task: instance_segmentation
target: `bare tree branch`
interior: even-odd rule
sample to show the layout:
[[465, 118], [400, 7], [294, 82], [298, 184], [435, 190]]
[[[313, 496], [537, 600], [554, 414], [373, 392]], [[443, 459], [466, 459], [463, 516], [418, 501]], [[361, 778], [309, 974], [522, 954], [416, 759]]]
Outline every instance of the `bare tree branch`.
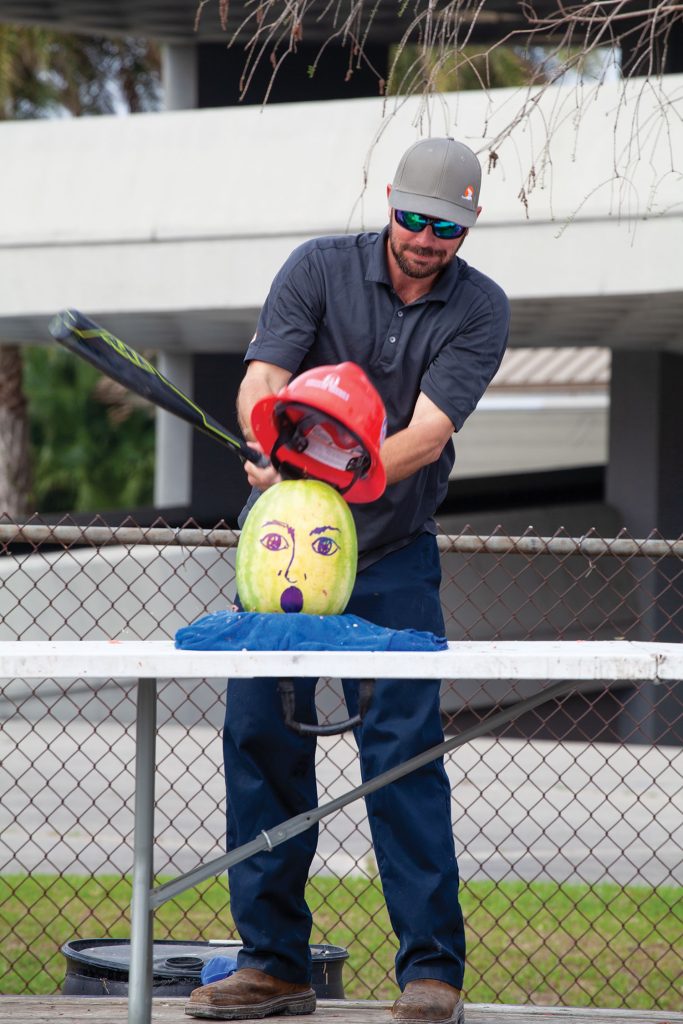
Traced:
[[[530, 196], [552, 169], [550, 143], [561, 124], [575, 123], [577, 144], [581, 117], [607, 78], [609, 55], [616, 65], [620, 56], [620, 73], [624, 87], [632, 79], [637, 91], [624, 89], [614, 116], [613, 180], [624, 198], [633, 162], [645, 159], [659, 138], [670, 138], [672, 125], [679, 116], [656, 84], [672, 56], [672, 34], [683, 26], [683, 4], [666, 0], [601, 0], [590, 2], [528, 0], [508, 5], [485, 0], [398, 0], [394, 15], [383, 0], [246, 0], [229, 31], [227, 0], [216, 0], [230, 46], [245, 45], [245, 62], [240, 85], [242, 98], [253, 84], [256, 70], [264, 60], [273, 68], [262, 102], [268, 102], [282, 66], [303, 40], [320, 38], [322, 24], [326, 34], [308, 71], [313, 77], [324, 62], [326, 49], [333, 43], [348, 48], [347, 81], [360, 67], [367, 67], [376, 75], [379, 94], [385, 96], [384, 124], [393, 117], [407, 97], [419, 97], [415, 124], [429, 122], [442, 93], [476, 87], [489, 97], [489, 112], [482, 127], [482, 156], [491, 168], [497, 164], [503, 144], [522, 128], [531, 136], [531, 124], [541, 124], [546, 137], [538, 140], [521, 173], [519, 199], [528, 213]], [[492, 89], [498, 85], [506, 54], [523, 77], [518, 90], [505, 118], [494, 106]], [[381, 38], [393, 37], [393, 51], [388, 69], [375, 68], [365, 53], [370, 38], [381, 29]], [[628, 116], [631, 120], [630, 142], [619, 149], [617, 126]], [[548, 104], [548, 91], [559, 84], [573, 86], [573, 99], [568, 101], [566, 89]], [[650, 113], [642, 122], [643, 96], [656, 97], [657, 116]], [[197, 23], [211, 1], [198, 0]], [[495, 111], [497, 129], [489, 135], [489, 123]], [[380, 126], [374, 144], [385, 129]], [[667, 173], [677, 172], [673, 162]]]

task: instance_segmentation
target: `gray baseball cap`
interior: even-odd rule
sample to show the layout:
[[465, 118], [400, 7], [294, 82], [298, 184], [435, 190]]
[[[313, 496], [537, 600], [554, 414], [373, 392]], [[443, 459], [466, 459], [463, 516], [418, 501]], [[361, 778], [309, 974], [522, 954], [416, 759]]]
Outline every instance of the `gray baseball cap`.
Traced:
[[401, 158], [393, 182], [389, 200], [391, 207], [456, 222], [466, 227], [471, 227], [476, 223], [481, 179], [481, 166], [474, 152], [464, 145], [449, 137], [424, 139], [413, 144]]

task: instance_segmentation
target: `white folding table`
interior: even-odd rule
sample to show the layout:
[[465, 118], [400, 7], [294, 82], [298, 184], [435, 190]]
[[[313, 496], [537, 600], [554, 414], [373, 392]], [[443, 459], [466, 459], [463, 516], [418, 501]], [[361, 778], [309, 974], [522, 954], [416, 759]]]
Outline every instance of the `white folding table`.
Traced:
[[[683, 645], [618, 641], [574, 641], [452, 642], [442, 652], [276, 651], [197, 652], [176, 650], [170, 641], [122, 642], [118, 641], [0, 642], [0, 679], [80, 680], [95, 679], [137, 679], [137, 698], [133, 874], [128, 1024], [148, 1024], [151, 1020], [152, 981], [153, 911], [160, 903], [222, 869], [221, 859], [200, 867], [155, 890], [153, 886], [154, 792], [157, 681], [171, 679], [276, 677], [280, 678], [321, 677], [371, 679], [394, 678], [568, 681], [583, 685], [589, 682], [667, 681], [683, 679]], [[320, 809], [321, 815], [335, 809], [339, 799]], [[282, 828], [277, 843], [285, 838]]]

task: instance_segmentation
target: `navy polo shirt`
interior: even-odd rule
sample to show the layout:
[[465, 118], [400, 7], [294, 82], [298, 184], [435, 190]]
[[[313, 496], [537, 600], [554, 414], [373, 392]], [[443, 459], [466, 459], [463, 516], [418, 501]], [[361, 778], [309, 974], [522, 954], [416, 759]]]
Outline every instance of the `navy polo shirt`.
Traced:
[[[387, 227], [383, 232], [326, 237], [308, 241], [294, 250], [273, 281], [244, 361], [259, 360], [277, 365], [295, 375], [314, 366], [352, 361], [363, 368], [385, 402], [389, 436], [409, 425], [420, 390], [439, 407], [459, 430], [478, 402], [498, 368], [507, 343], [510, 304], [501, 288], [457, 256], [444, 270], [429, 293], [405, 306], [392, 288], [386, 258]], [[357, 525], [361, 568], [409, 542], [421, 532], [437, 532], [433, 516], [445, 496], [455, 454], [450, 440], [438, 460], [388, 488], [376, 502], [350, 505]]]

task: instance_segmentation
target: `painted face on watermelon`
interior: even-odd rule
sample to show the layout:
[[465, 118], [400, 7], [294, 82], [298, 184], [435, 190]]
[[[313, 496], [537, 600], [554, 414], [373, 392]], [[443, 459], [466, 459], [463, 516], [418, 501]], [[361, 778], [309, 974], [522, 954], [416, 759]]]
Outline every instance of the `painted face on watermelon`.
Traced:
[[357, 567], [357, 541], [355, 525], [347, 503], [335, 489], [324, 483], [311, 479], [279, 482], [261, 495], [245, 521], [238, 544], [236, 566], [237, 590], [244, 609], [248, 611], [320, 614], [339, 614], [344, 610], [354, 585]]

